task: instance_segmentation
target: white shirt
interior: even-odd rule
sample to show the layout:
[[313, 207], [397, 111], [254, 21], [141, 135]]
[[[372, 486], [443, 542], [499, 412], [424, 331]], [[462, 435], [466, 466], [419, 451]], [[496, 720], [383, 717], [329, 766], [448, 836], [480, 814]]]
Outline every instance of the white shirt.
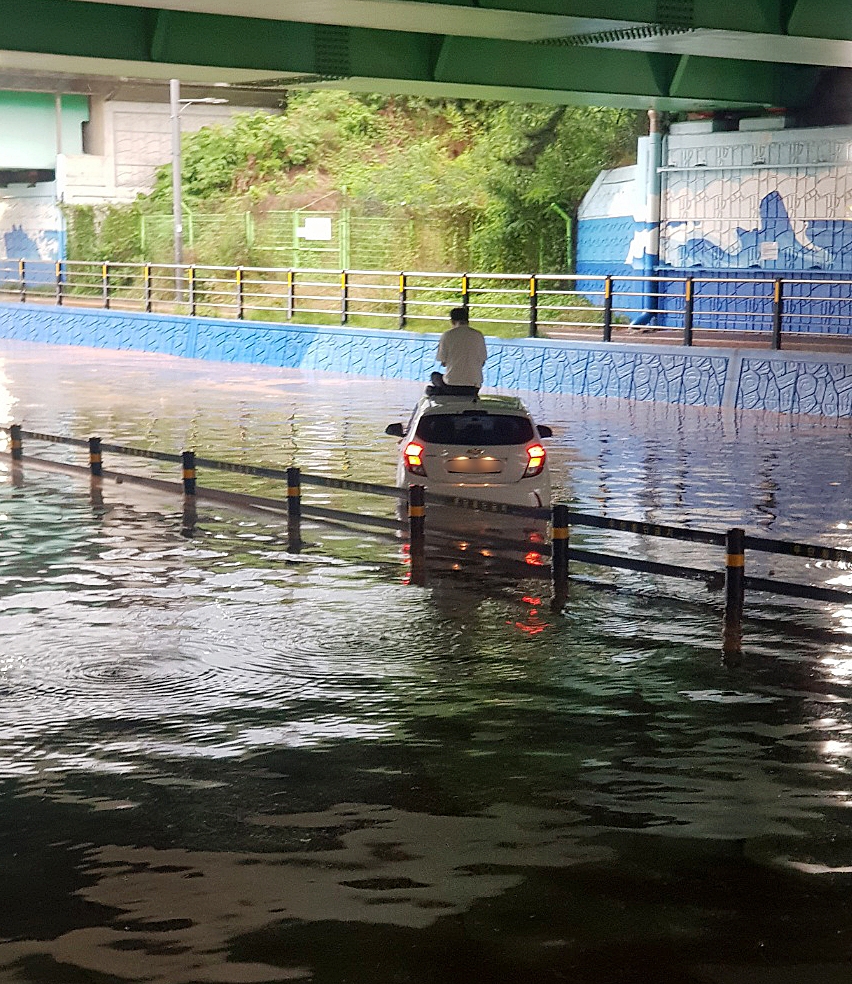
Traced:
[[441, 336], [437, 353], [437, 360], [446, 367], [443, 376], [446, 384], [456, 386], [470, 386], [481, 387], [483, 380], [483, 368], [487, 355], [485, 340], [482, 333], [468, 325], [462, 324], [450, 328]]

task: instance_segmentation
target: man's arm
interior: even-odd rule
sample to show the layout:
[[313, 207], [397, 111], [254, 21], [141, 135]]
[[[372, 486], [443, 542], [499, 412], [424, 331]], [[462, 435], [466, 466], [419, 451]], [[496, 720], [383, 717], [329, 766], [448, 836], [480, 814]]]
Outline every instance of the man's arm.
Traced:
[[443, 334], [440, 339], [436, 355], [436, 359], [441, 365], [446, 366], [445, 340], [445, 336]]

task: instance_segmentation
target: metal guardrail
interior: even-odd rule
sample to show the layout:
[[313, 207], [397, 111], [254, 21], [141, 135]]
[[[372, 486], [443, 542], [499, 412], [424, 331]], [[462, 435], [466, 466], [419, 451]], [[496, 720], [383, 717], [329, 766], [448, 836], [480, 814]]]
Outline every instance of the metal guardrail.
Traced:
[[[421, 486], [405, 488], [304, 474], [297, 468], [277, 469], [197, 457], [192, 450], [176, 454], [103, 443], [98, 437], [80, 439], [24, 430], [19, 424], [0, 430], [9, 435], [12, 464], [20, 467], [23, 461], [23, 439], [89, 449], [89, 467], [67, 466], [39, 458], [27, 458], [35, 464], [70, 469], [77, 473], [89, 472], [94, 483], [106, 477], [144, 484], [167, 491], [183, 491], [185, 506], [185, 525], [193, 527], [197, 495], [233, 505], [268, 510], [287, 516], [290, 549], [300, 550], [302, 516], [388, 530], [405, 529], [403, 520], [303, 503], [301, 488], [302, 484], [395, 498], [407, 502], [412, 584], [425, 584], [426, 520], [428, 505], [448, 505], [454, 508], [520, 516], [550, 523], [550, 543], [537, 544], [539, 555], [550, 555], [554, 608], [561, 611], [568, 599], [569, 561], [701, 582], [725, 589], [723, 652], [732, 657], [741, 651], [745, 589], [789, 597], [852, 605], [852, 591], [745, 575], [745, 549], [806, 559], [815, 559], [852, 565], [852, 550], [811, 543], [752, 536], [737, 528], [721, 532], [583, 514], [559, 502], [549, 509], [500, 504], [463, 497], [431, 495]], [[726, 547], [725, 571], [645, 560], [631, 556], [570, 547], [570, 528], [574, 526]], [[197, 467], [286, 481], [286, 500], [197, 487], [196, 472]], [[102, 452], [182, 464], [182, 483], [103, 471]], [[502, 539], [502, 547], [529, 549], [530, 543]]]
[[815, 341], [852, 334], [852, 280], [712, 277], [669, 277], [405, 272], [151, 264], [109, 262], [20, 260], [0, 262], [0, 301], [34, 301], [135, 311], [258, 320], [429, 330], [446, 321], [448, 308], [464, 304], [484, 333], [518, 335], [570, 335], [612, 341], [613, 333], [632, 324], [651, 324], [668, 329], [665, 340], [671, 342], [672, 331], [685, 347], [693, 345], [700, 330], [703, 338], [722, 339], [732, 331], [746, 332], [773, 349], [781, 349], [784, 338], [806, 337]]

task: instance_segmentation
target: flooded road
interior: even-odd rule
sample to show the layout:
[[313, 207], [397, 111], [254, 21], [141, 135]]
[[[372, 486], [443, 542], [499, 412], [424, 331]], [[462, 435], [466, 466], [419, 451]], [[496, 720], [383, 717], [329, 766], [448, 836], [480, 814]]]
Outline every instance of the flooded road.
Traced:
[[[726, 666], [720, 658], [720, 598], [703, 587], [606, 574], [576, 584], [564, 614], [549, 611], [547, 582], [457, 573], [411, 587], [400, 542], [306, 523], [306, 550], [289, 554], [285, 528], [274, 520], [201, 505], [195, 535], [183, 536], [180, 501], [163, 494], [112, 484], [93, 502], [88, 481], [25, 467], [19, 475], [0, 464], [0, 833], [4, 894], [0, 920], [0, 980], [35, 982], [486, 982], [846, 984], [851, 969], [852, 613], [836, 606], [787, 607], [762, 597], [748, 605], [743, 661]], [[385, 423], [407, 419], [420, 385], [0, 341], [0, 424], [169, 452], [192, 448], [205, 456], [385, 483], [393, 479], [395, 442], [383, 434]], [[535, 418], [554, 426], [550, 463], [559, 497], [590, 513], [851, 545], [849, 424], [608, 401], [528, 396]], [[848, 584], [839, 566], [797, 563], [781, 572], [812, 583]], [[281, 495], [269, 482], [218, 472], [208, 484]], [[106, 467], [177, 478], [171, 465], [107, 458]], [[624, 550], [668, 561], [674, 545], [627, 538]], [[79, 449], [27, 445], [27, 451], [83, 464]], [[681, 546], [700, 567], [722, 562]]]

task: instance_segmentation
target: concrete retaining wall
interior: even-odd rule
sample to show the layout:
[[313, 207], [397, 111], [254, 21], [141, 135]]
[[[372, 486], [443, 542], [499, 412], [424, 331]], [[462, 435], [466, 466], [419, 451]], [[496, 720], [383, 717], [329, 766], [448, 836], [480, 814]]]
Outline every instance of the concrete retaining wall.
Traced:
[[[852, 417], [852, 357], [793, 354], [766, 351], [675, 347], [654, 344], [588, 343], [534, 339], [506, 340], [490, 338], [485, 386], [502, 390], [576, 394], [668, 402], [693, 405]], [[9, 303], [0, 305], [0, 337], [37, 342], [162, 353], [175, 356], [424, 381], [437, 366], [434, 359], [438, 336], [406, 332], [260, 323]]]

